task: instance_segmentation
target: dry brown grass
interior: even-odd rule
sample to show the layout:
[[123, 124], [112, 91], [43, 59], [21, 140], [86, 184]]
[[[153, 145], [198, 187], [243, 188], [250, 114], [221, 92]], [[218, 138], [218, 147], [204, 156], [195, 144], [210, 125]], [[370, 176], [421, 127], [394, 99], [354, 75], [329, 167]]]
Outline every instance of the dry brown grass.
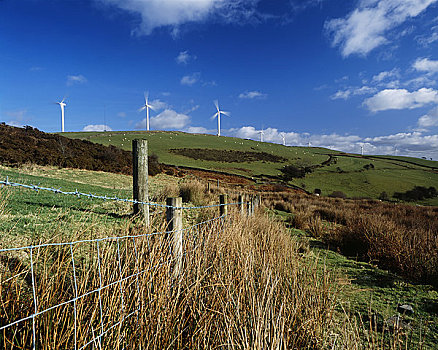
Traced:
[[[96, 346], [104, 349], [139, 348], [149, 349], [188, 348], [282, 349], [291, 348], [325, 348], [331, 344], [335, 330], [344, 338], [335, 321], [336, 294], [330, 273], [321, 270], [316, 261], [299, 255], [300, 244], [293, 240], [280, 223], [273, 221], [260, 213], [249, 219], [233, 212], [227, 222], [215, 221], [185, 233], [184, 274], [180, 283], [172, 282], [168, 242], [163, 235], [147, 238], [111, 240], [99, 243], [100, 270], [96, 243], [79, 243], [72, 246], [79, 297], [102, 286], [109, 286], [101, 290], [101, 309], [98, 291], [76, 300], [76, 340], [79, 348], [117, 323], [122, 322], [110, 330], [98, 340], [89, 344], [90, 348]], [[34, 248], [33, 254], [38, 312], [62, 303], [67, 303], [36, 316], [37, 349], [75, 348], [75, 324], [74, 309], [75, 285], [73, 277], [71, 247], [67, 246]], [[32, 280], [30, 270], [30, 250], [0, 254], [0, 326], [33, 314]], [[8, 349], [32, 348], [32, 320], [27, 320], [0, 332], [1, 348]], [[131, 222], [127, 222], [119, 236], [142, 234], [146, 232]], [[84, 239], [79, 232], [74, 239]], [[130, 277], [139, 270], [138, 278]]]
[[294, 215], [289, 224], [299, 229], [304, 229], [310, 232], [315, 236], [323, 239], [331, 245], [340, 249], [347, 255], [358, 256], [398, 273], [412, 280], [428, 283], [438, 287], [438, 208], [387, 203], [373, 200], [348, 200], [299, 195], [270, 194], [271, 208], [279, 207], [278, 200], [284, 200], [282, 206]]

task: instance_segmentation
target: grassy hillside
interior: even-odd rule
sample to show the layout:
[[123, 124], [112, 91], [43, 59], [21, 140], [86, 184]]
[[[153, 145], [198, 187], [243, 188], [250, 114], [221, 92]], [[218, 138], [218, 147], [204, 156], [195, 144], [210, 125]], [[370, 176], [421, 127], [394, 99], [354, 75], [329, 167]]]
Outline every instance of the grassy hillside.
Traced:
[[[227, 137], [219, 137], [210, 135], [155, 131], [150, 132], [139, 131], [135, 132], [92, 132], [64, 133], [63, 135], [72, 138], [78, 138], [105, 145], [113, 145], [130, 151], [132, 138], [146, 138], [149, 142], [150, 152], [158, 155], [160, 161], [164, 163], [179, 166], [186, 166], [211, 170], [217, 170], [249, 177], [263, 178], [263, 175], [271, 177], [279, 177], [284, 166], [290, 164], [303, 167], [312, 167], [313, 171], [304, 178], [293, 180], [289, 183], [302, 187], [311, 192], [316, 188], [321, 189], [324, 196], [336, 191], [341, 191], [350, 197], [366, 197], [377, 198], [384, 190], [390, 197], [395, 192], [404, 192], [411, 189], [415, 186], [438, 187], [438, 162], [434, 161], [406, 157], [390, 156], [364, 156], [349, 154], [322, 148], [310, 147], [288, 147], [277, 144]], [[230, 161], [230, 157], [224, 152], [223, 156], [213, 160], [196, 159], [172, 152], [171, 150], [181, 148], [249, 152], [261, 152], [283, 158], [277, 161], [255, 160]], [[438, 205], [438, 199], [423, 200], [423, 204]], [[211, 152], [216, 155], [221, 152]]]

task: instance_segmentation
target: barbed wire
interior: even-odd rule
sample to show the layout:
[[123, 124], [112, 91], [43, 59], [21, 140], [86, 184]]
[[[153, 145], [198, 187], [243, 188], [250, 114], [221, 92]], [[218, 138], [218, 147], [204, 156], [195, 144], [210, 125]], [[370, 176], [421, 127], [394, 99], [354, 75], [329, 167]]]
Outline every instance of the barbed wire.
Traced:
[[[138, 269], [139, 261], [139, 257], [135, 240], [144, 237], [148, 239], [153, 236], [192, 230], [204, 225], [217, 221], [223, 224], [219, 231], [223, 232], [225, 219], [227, 215], [222, 215], [190, 226], [179, 230], [148, 233], [137, 235], [131, 235], [108, 237], [57, 243], [49, 243], [32, 245], [14, 248], [0, 248], [0, 253], [4, 253], [21, 250], [28, 250], [30, 255], [30, 268], [33, 305], [31, 314], [21, 318], [0, 326], [0, 332], [26, 321], [32, 321], [32, 348], [36, 350], [37, 338], [36, 318], [56, 309], [69, 304], [73, 304], [74, 313], [74, 349], [83, 349], [93, 343], [97, 343], [101, 349], [101, 340], [103, 336], [134, 315], [140, 313], [140, 300], [136, 309], [128, 314], [123, 316], [119, 321], [113, 324], [108, 328], [104, 329], [103, 322], [103, 312], [101, 292], [119, 284], [122, 298], [122, 309], [125, 309], [123, 283], [135, 279], [137, 283], [137, 292], [140, 296], [140, 290], [138, 284], [138, 278], [149, 271], [160, 269], [164, 265], [172, 263], [178, 257], [172, 257], [163, 262], [161, 257], [158, 263], [153, 266], [140, 270]], [[73, 297], [68, 300], [62, 302], [40, 310], [37, 297], [36, 282], [36, 272], [34, 266], [36, 263], [34, 256], [36, 250], [46, 247], [59, 247], [62, 246], [69, 246], [72, 269], [72, 277]], [[77, 274], [75, 260], [75, 255], [73, 251], [73, 246], [84, 243], [92, 243], [96, 244], [97, 252], [97, 259], [99, 274], [98, 287], [80, 294], [78, 292]], [[78, 347], [78, 323], [77, 302], [93, 294], [97, 295], [99, 305], [100, 323], [100, 330], [98, 334], [93, 334], [92, 339], [80, 347]], [[99, 242], [117, 242], [117, 257], [120, 277], [116, 280], [106, 284], [102, 284], [101, 263], [102, 258], [100, 253]], [[120, 240], [132, 241], [134, 245], [134, 252], [133, 256], [135, 269], [127, 276], [123, 276], [119, 245]], [[199, 248], [199, 244], [195, 244], [194, 248], [185, 252], [184, 257], [191, 253], [196, 249]], [[169, 235], [166, 239], [171, 239]]]
[[100, 199], [106, 201], [112, 201], [128, 203], [145, 205], [164, 208], [170, 208], [180, 210], [187, 210], [202, 209], [220, 207], [246, 204], [246, 202], [240, 202], [217, 204], [208, 205], [200, 206], [181, 206], [181, 207], [164, 204], [153, 202], [148, 202], [140, 201], [133, 199], [127, 199], [119, 198], [116, 196], [113, 197], [105, 195], [103, 196], [90, 193], [86, 193], [80, 192], [76, 189], [75, 191], [62, 191], [60, 187], [58, 189], [51, 187], [44, 187], [37, 185], [30, 184], [30, 185], [19, 183], [9, 181], [9, 177], [7, 177], [5, 181], [0, 181], [0, 185], [3, 186], [19, 187], [29, 189], [36, 191], [47, 191], [62, 195], [82, 197], [93, 199]]

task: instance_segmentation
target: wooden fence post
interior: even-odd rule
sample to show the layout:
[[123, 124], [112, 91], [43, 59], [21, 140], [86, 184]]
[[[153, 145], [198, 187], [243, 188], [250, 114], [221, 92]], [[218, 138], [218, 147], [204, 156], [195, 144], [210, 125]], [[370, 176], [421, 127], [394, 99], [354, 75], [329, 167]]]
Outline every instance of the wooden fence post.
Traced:
[[217, 187], [219, 190], [220, 184], [219, 179], [217, 179]]
[[247, 203], [247, 214], [248, 216], [252, 216], [253, 210], [253, 205], [252, 196], [248, 196], [246, 197]]
[[238, 194], [238, 209], [239, 213], [243, 216], [245, 212], [245, 207], [246, 203], [244, 203], [245, 199], [245, 196], [240, 194], [239, 196]]
[[[149, 202], [148, 191], [148, 153], [147, 140], [139, 139], [132, 140], [133, 168], [133, 199], [142, 202]], [[134, 214], [141, 214], [141, 217], [143, 217], [146, 225], [149, 225], [149, 205], [134, 203], [133, 207], [134, 211]]]
[[173, 279], [179, 281], [182, 276], [182, 268], [183, 248], [182, 215], [182, 209], [178, 209], [174, 207], [182, 207], [182, 197], [177, 197], [175, 198], [167, 198], [166, 201], [167, 208], [166, 209], [167, 231], [172, 231], [172, 240], [171, 244], [172, 258], [172, 263]]
[[210, 193], [211, 192], [210, 189], [210, 183], [208, 180], [207, 185], [207, 192]]
[[221, 205], [219, 208], [220, 210], [220, 216], [225, 216], [228, 214], [227, 197], [229, 197], [225, 194], [221, 194], [219, 197], [219, 201]]

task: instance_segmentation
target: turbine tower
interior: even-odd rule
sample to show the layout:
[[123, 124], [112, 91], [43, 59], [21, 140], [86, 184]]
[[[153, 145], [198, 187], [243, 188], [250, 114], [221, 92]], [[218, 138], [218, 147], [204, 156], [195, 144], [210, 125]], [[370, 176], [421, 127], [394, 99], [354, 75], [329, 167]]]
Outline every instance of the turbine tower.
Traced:
[[286, 147], [285, 134], [286, 133], [281, 133], [280, 135], [281, 135], [284, 147], [285, 145]]
[[65, 109], [66, 103], [63, 101], [65, 101], [65, 97], [64, 97], [61, 102], [55, 102], [57, 105], [58, 103], [61, 109], [61, 132], [64, 132], [65, 116]]
[[221, 136], [220, 132], [221, 124], [220, 125], [221, 114], [228, 116], [230, 116], [230, 114], [229, 112], [221, 111], [219, 107], [217, 99], [216, 101], [215, 99], [214, 103], [217, 110], [217, 112], [210, 118], [213, 119], [217, 117], [218, 121], [218, 131], [217, 136]]
[[148, 131], [150, 130], [149, 123], [149, 109], [155, 110], [155, 108], [151, 105], [148, 102], [148, 92], [145, 92], [144, 95], [144, 99], [145, 103], [144, 104], [139, 110], [139, 112], [145, 110], [146, 110], [146, 131]]
[[361, 150], [361, 154], [363, 157], [364, 153], [364, 146], [362, 145], [360, 146]]
[[257, 133], [261, 134], [260, 135], [260, 142], [263, 142], [263, 137], [264, 133], [263, 129]]

